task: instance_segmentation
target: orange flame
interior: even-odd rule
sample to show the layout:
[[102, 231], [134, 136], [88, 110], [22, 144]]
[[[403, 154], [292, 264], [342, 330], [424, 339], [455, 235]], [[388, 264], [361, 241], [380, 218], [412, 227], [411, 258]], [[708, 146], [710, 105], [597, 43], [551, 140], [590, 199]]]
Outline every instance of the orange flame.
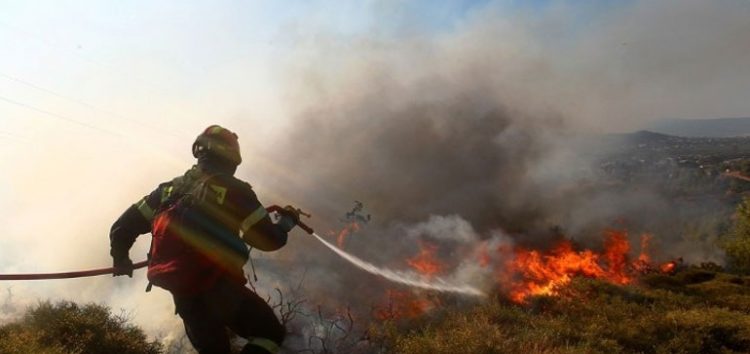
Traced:
[[659, 269], [662, 273], [669, 274], [674, 274], [676, 271], [678, 262], [673, 260], [660, 265]]
[[489, 254], [487, 241], [482, 241], [478, 249], [477, 259], [480, 267], [485, 268], [489, 266], [491, 262], [490, 254]]
[[624, 284], [630, 283], [631, 279], [628, 274], [628, 254], [630, 250], [630, 245], [628, 240], [627, 233], [611, 230], [606, 231], [605, 248], [604, 254], [608, 267], [604, 277], [613, 283]]
[[347, 238], [352, 234], [360, 230], [360, 225], [356, 222], [351, 222], [342, 229], [337, 233], [332, 231], [328, 232], [328, 235], [336, 237], [336, 241], [337, 245], [340, 249], [343, 249]]
[[[515, 279], [510, 286], [509, 296], [512, 301], [522, 303], [531, 295], [555, 295], [560, 287], [567, 285], [575, 275], [603, 279], [616, 284], [626, 284], [632, 281], [628, 271], [627, 255], [630, 249], [626, 233], [610, 230], [605, 233], [605, 250], [600, 254], [591, 250], [575, 251], [570, 241], [563, 241], [550, 251], [546, 253], [534, 250], [528, 250], [519, 248], [515, 250], [515, 258], [511, 260], [508, 269], [515, 275]], [[508, 275], [502, 274], [499, 279], [507, 279]]]
[[642, 262], [647, 264], [652, 262], [651, 261], [649, 254], [648, 254], [651, 241], [653, 237], [651, 234], [643, 234], [641, 237], [641, 253], [640, 253], [637, 261]]
[[640, 244], [640, 253], [637, 259], [633, 262], [632, 266], [635, 271], [639, 273], [646, 273], [651, 271], [652, 267], [651, 262], [651, 258], [649, 254], [650, 244], [653, 235], [647, 234], [642, 234]]
[[424, 242], [420, 242], [420, 252], [414, 257], [407, 260], [407, 263], [414, 269], [422, 275], [428, 278], [432, 277], [439, 273], [443, 270], [443, 265], [436, 259], [435, 255], [437, 251], [437, 246]]
[[650, 243], [653, 235], [648, 234], [643, 234], [641, 238], [641, 252], [637, 260], [633, 262], [632, 266], [634, 271], [643, 274], [659, 272], [665, 274], [674, 274], [677, 270], [678, 265], [683, 260], [680, 258], [661, 264], [654, 264], [650, 255], [649, 256]]

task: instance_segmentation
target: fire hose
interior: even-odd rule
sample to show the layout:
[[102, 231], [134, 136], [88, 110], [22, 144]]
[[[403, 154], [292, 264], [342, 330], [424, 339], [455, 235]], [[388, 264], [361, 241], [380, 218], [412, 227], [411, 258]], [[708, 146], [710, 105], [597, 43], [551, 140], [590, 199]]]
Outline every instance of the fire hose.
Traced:
[[[115, 271], [113, 266], [108, 268], [103, 268], [79, 271], [48, 273], [5, 274], [0, 274], [0, 281], [29, 280], [42, 280], [65, 279], [88, 277], [111, 274]], [[314, 232], [312, 228], [300, 221], [297, 221], [297, 226], [309, 234], [313, 234]], [[132, 269], [138, 269], [146, 267], [148, 265], [148, 261], [143, 261], [133, 264]], [[285, 209], [275, 205], [266, 209], [270, 212], [285, 212]], [[293, 208], [298, 215], [302, 215], [310, 217], [310, 215], [297, 208]]]
[[[345, 260], [362, 270], [394, 282], [413, 287], [436, 291], [458, 293], [471, 296], [483, 297], [487, 295], [480, 290], [471, 286], [462, 284], [452, 284], [440, 278], [427, 280], [418, 275], [376, 266], [344, 251], [331, 244], [315, 233], [313, 229], [300, 221], [298, 216], [295, 221], [296, 225], [315, 238], [332, 251]], [[114, 273], [114, 267], [89, 270], [57, 273], [21, 274], [0, 274], [0, 281], [7, 280], [31, 280], [64, 279], [96, 276]], [[310, 216], [295, 208], [284, 208], [273, 206], [266, 209], [270, 212], [284, 213], [293, 211], [298, 215]], [[133, 264], [133, 269], [143, 268], [149, 264], [147, 260]]]
[[[113, 266], [108, 268], [102, 268], [89, 270], [68, 272], [48, 273], [13, 274], [0, 274], [0, 281], [7, 280], [39, 280], [62, 279], [66, 279], [97, 276], [100, 275], [112, 274], [114, 270]], [[148, 262], [147, 261], [144, 261], [133, 264], [133, 269], [139, 269], [147, 266]]]

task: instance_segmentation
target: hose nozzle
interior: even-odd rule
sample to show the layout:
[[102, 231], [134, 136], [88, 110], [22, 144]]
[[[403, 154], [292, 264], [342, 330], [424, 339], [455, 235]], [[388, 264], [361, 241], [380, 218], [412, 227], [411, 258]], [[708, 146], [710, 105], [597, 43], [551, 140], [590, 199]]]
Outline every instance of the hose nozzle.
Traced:
[[300, 215], [310, 218], [312, 215], [303, 211], [299, 208], [289, 205], [283, 208], [277, 205], [274, 205], [266, 208], [268, 212], [276, 212], [283, 216], [286, 215], [293, 219], [294, 224], [299, 227], [307, 233], [312, 235], [314, 232], [314, 230], [300, 220]]

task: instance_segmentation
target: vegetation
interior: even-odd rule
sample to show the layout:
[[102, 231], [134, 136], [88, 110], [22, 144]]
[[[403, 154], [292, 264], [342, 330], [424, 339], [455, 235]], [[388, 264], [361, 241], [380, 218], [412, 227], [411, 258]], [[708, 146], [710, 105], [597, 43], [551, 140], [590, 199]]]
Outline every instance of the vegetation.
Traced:
[[[622, 287], [593, 279], [577, 278], [556, 296], [534, 297], [525, 305], [518, 305], [496, 298], [468, 309], [457, 306], [446, 306], [426, 316], [408, 320], [389, 320], [373, 325], [368, 334], [369, 344], [350, 349], [345, 352], [430, 353], [740, 353], [750, 353], [750, 276], [741, 276], [725, 273], [716, 265], [707, 264], [684, 269], [674, 275], [652, 274], [643, 276], [637, 284]], [[19, 321], [0, 326], [0, 353], [40, 353], [47, 354], [70, 353], [161, 353], [166, 351], [158, 342], [149, 342], [141, 330], [127, 322], [126, 317], [112, 314], [108, 308], [96, 304], [80, 305], [71, 302], [45, 303], [30, 309]], [[336, 349], [307, 351], [333, 353]]]
[[750, 277], [741, 277], [698, 268], [691, 268], [674, 275], [646, 275], [638, 285], [621, 287], [590, 279], [577, 279], [557, 297], [535, 297], [527, 307], [496, 301], [481, 305], [469, 311], [449, 311], [414, 329], [405, 329], [395, 322], [373, 329], [373, 338], [391, 351], [399, 353], [663, 353], [750, 353]]
[[723, 238], [721, 245], [726, 254], [727, 267], [732, 271], [742, 274], [750, 274], [750, 198], [746, 197], [737, 207], [733, 226]]
[[156, 341], [149, 342], [142, 330], [128, 322], [125, 316], [112, 314], [109, 308], [95, 304], [79, 305], [72, 302], [62, 302], [54, 303], [44, 302], [31, 309], [18, 321], [0, 326], [0, 353], [11, 354], [39, 353], [46, 354], [79, 353], [94, 354], [103, 353], [144, 354], [153, 354], [162, 352], [162, 346]]

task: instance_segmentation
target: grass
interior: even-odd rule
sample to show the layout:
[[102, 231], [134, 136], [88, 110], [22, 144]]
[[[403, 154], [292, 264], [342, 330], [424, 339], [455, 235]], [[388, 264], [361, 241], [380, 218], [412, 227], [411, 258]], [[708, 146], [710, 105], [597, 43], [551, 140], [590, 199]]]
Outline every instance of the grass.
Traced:
[[391, 322], [373, 329], [373, 337], [391, 352], [403, 353], [750, 353], [750, 277], [743, 277], [696, 268], [690, 268], [673, 276], [653, 275], [644, 276], [638, 284], [622, 287], [590, 279], [577, 279], [558, 296], [533, 298], [526, 306], [519, 306], [499, 300], [477, 306], [469, 311], [449, 310], [416, 327], [406, 328], [401, 324]]
[[[557, 296], [532, 297], [527, 305], [519, 306], [497, 298], [467, 309], [459, 306], [447, 306], [426, 316], [405, 321], [389, 321], [372, 325], [368, 343], [361, 352], [396, 353], [696, 353], [750, 353], [750, 277], [724, 273], [717, 270], [692, 267], [671, 276], [658, 274], [644, 276], [635, 284], [623, 287], [591, 279], [577, 278]], [[49, 303], [44, 302], [28, 310], [24, 316], [15, 322], [0, 326], [0, 354], [35, 353], [50, 354], [73, 353], [101, 353], [152, 354], [164, 352], [164, 348], [157, 342], [149, 342], [142, 330], [128, 323], [127, 318], [112, 314], [109, 308], [94, 304], [80, 305], [70, 302]]]

